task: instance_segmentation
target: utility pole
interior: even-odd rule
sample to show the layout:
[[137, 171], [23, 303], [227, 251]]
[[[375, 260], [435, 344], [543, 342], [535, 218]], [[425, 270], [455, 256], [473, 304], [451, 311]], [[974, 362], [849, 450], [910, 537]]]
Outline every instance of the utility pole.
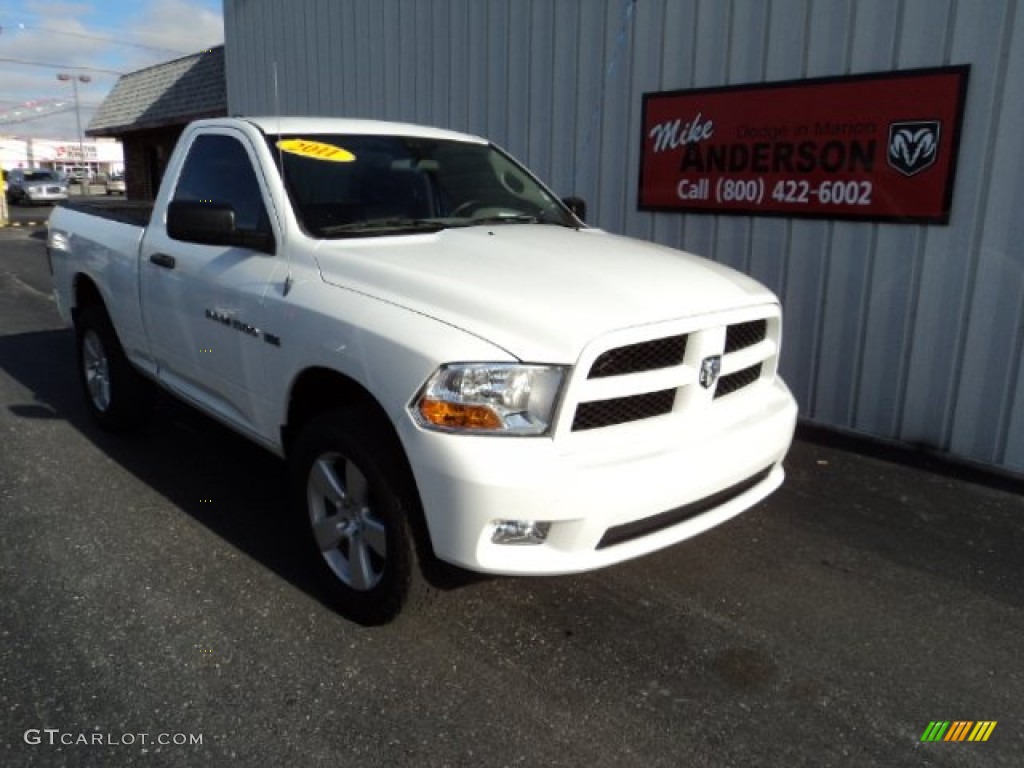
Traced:
[[84, 144], [81, 123], [78, 90], [78, 82], [85, 84], [91, 82], [91, 77], [87, 75], [76, 75], [68, 73], [58, 73], [57, 78], [59, 81], [66, 82], [70, 81], [72, 85], [74, 106], [76, 119], [76, 126], [79, 149], [79, 161], [82, 165], [86, 177], [82, 179], [82, 194], [85, 194], [88, 173], [85, 159], [84, 148]]

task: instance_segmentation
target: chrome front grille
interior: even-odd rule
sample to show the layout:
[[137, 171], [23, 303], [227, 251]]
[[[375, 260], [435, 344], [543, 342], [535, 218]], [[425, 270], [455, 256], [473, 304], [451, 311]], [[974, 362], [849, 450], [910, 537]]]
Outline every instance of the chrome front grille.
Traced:
[[[776, 305], [769, 305], [686, 322], [682, 321], [626, 331], [612, 335], [591, 345], [581, 358], [577, 376], [568, 391], [563, 428], [572, 433], [585, 433], [654, 419], [684, 417], [703, 408], [727, 408], [763, 378], [771, 379], [776, 374], [781, 320]], [[720, 358], [720, 375], [709, 387], [701, 384], [700, 369], [715, 369], [716, 358]]]

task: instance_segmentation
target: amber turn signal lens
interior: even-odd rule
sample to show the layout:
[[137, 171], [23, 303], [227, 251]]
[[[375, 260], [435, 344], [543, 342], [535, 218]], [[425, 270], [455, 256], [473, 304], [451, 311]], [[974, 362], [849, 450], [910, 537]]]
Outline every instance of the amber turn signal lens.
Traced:
[[432, 399], [424, 398], [419, 405], [420, 414], [429, 423], [439, 427], [455, 429], [479, 429], [494, 430], [499, 429], [503, 426], [500, 418], [495, 412], [485, 406], [456, 404]]

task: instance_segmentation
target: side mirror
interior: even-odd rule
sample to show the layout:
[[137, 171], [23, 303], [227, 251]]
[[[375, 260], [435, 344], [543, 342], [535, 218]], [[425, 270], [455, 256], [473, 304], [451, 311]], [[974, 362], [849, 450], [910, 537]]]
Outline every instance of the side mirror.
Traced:
[[562, 201], [577, 218], [582, 222], [586, 222], [587, 208], [586, 201], [578, 197], [571, 196], [569, 197], [565, 197]]
[[168, 206], [166, 223], [168, 236], [173, 239], [208, 245], [240, 246], [272, 255], [276, 252], [276, 243], [271, 232], [252, 230], [240, 230], [236, 228], [234, 208], [229, 204], [209, 202], [173, 201]]

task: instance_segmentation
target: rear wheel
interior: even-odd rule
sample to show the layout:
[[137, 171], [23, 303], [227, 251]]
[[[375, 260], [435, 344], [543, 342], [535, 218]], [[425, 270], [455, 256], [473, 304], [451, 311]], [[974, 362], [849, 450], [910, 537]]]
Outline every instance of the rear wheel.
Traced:
[[414, 533], [422, 515], [411, 474], [388, 424], [381, 424], [381, 418], [341, 409], [318, 417], [301, 431], [297, 439], [291, 465], [291, 486], [293, 501], [324, 588], [339, 612], [360, 623], [370, 625], [388, 623], [402, 611], [417, 608], [434, 593], [421, 572], [418, 546], [426, 544]]
[[107, 315], [102, 307], [93, 305], [83, 308], [76, 319], [76, 336], [79, 376], [89, 411], [99, 426], [106, 431], [124, 431], [139, 427], [147, 420], [152, 409], [154, 398], [154, 385], [134, 369], [128, 361]]

